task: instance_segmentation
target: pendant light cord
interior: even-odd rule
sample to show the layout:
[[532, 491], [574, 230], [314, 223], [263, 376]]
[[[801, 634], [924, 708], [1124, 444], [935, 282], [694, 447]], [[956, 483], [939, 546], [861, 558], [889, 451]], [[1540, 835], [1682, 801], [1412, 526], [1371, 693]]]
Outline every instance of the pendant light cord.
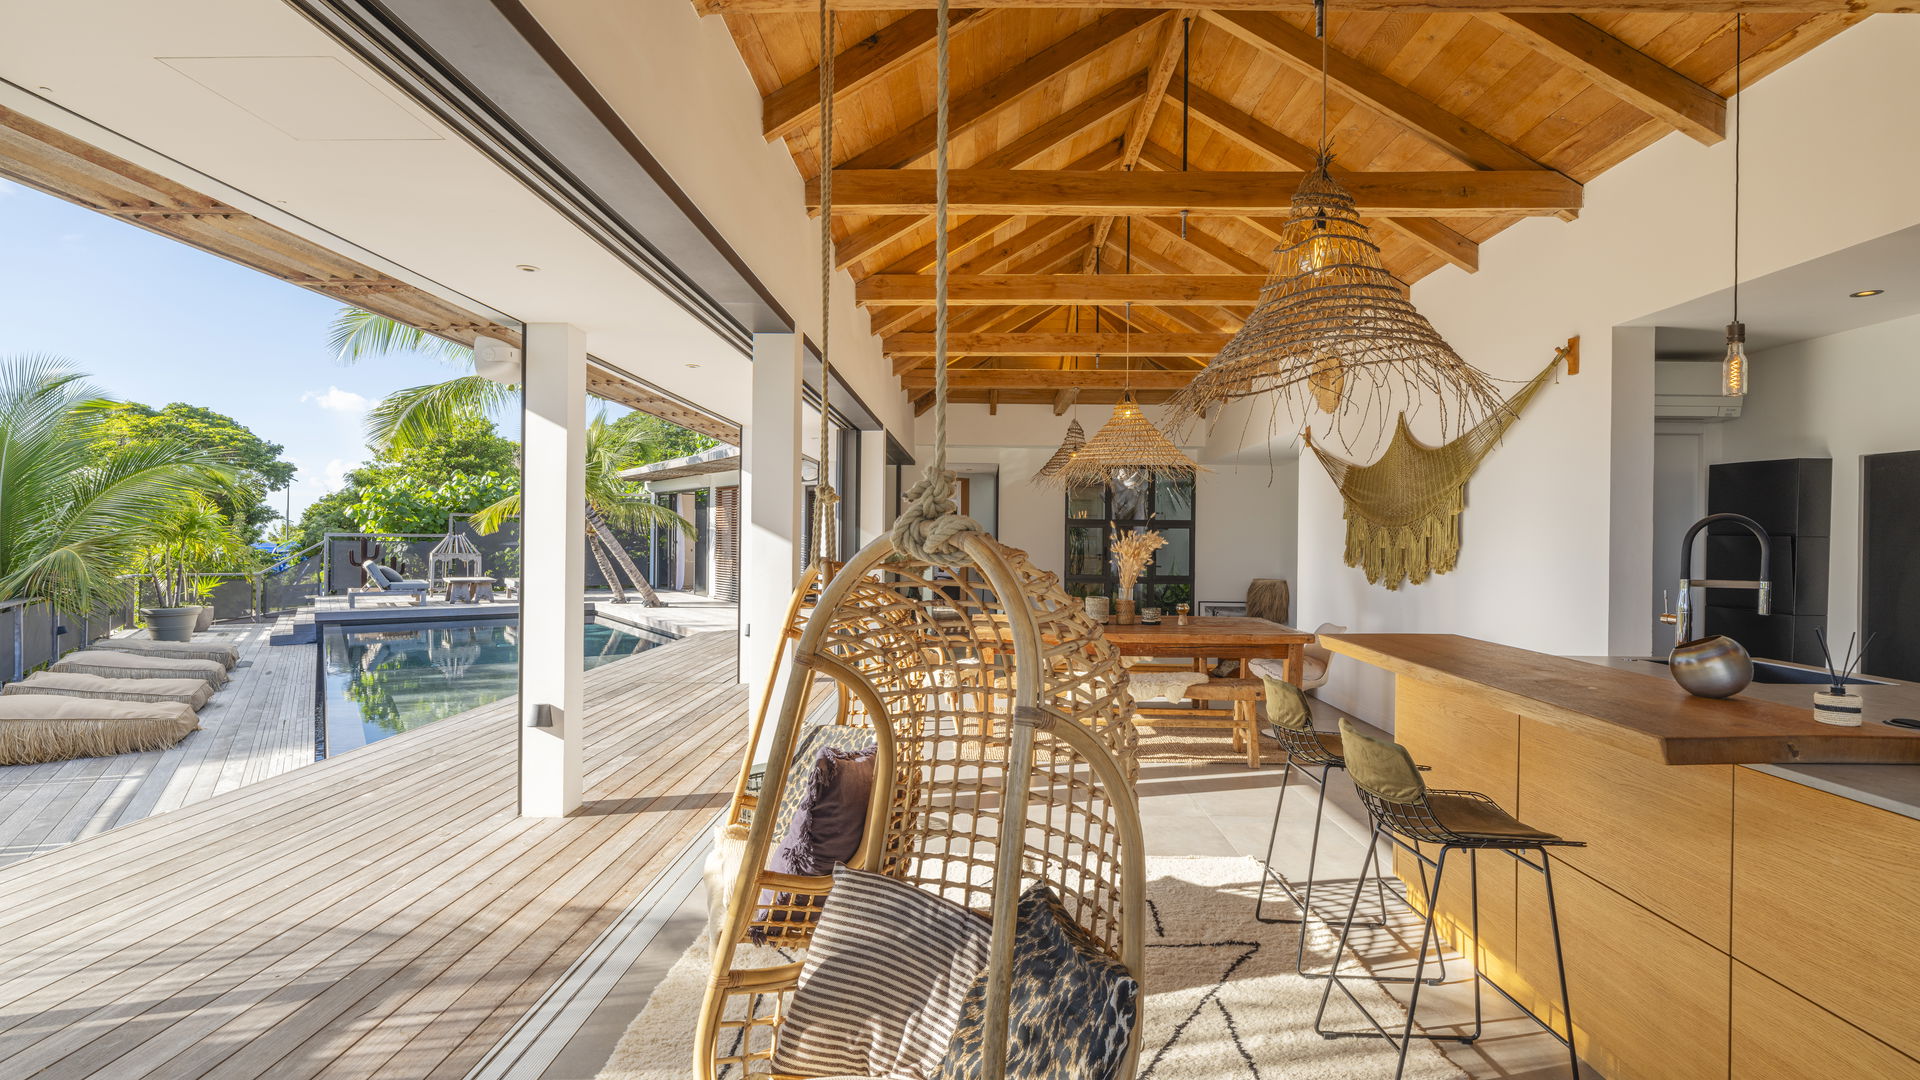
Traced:
[[820, 159], [821, 339], [819, 345], [821, 360], [818, 469], [815, 488], [814, 561], [838, 561], [836, 514], [840, 498], [832, 483], [830, 469], [830, 391], [831, 385], [830, 334], [831, 290], [835, 249], [833, 233], [832, 194], [834, 163], [835, 26], [826, 0], [819, 0], [819, 32], [822, 52], [819, 68], [819, 91], [821, 114]]
[[1743, 93], [1742, 69], [1743, 53], [1743, 15], [1736, 12], [1735, 99], [1733, 143], [1734, 167], [1733, 231], [1732, 253], [1733, 257], [1732, 320], [1735, 325], [1740, 324], [1739, 305], [1740, 265], [1739, 261], [1741, 210], [1741, 138], [1745, 103]]
[[1316, 34], [1321, 44], [1321, 60], [1320, 64], [1321, 92], [1320, 112], [1321, 128], [1319, 150], [1323, 157], [1328, 149], [1328, 85], [1329, 53], [1327, 23], [1327, 0], [1315, 0]]

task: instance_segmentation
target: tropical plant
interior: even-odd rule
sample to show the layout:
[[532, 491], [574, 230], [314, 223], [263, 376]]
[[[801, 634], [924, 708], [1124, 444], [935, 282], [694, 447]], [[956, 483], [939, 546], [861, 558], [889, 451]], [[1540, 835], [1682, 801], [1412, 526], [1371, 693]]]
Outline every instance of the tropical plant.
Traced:
[[201, 493], [189, 493], [176, 506], [150, 523], [147, 546], [139, 554], [140, 571], [153, 577], [159, 594], [159, 607], [179, 607], [196, 603], [212, 586], [203, 588], [196, 575], [251, 570], [256, 564], [255, 552], [212, 499]]
[[102, 440], [114, 444], [135, 444], [157, 440], [200, 447], [221, 455], [239, 474], [232, 491], [213, 496], [223, 512], [248, 540], [259, 540], [267, 525], [282, 515], [265, 502], [266, 492], [284, 489], [292, 480], [297, 467], [282, 457], [283, 446], [264, 440], [234, 419], [211, 409], [175, 402], [158, 409], [142, 404], [126, 402], [113, 405], [102, 427]]
[[129, 595], [127, 576], [154, 535], [154, 526], [191, 499], [226, 492], [237, 476], [222, 453], [162, 438], [124, 445], [102, 444], [103, 425], [113, 404], [61, 360], [43, 356], [0, 358], [0, 597], [40, 599], [68, 612], [90, 612]]
[[[663, 606], [656, 592], [612, 532], [613, 526], [633, 531], [658, 526], [678, 530], [691, 539], [697, 532], [688, 519], [664, 506], [645, 500], [643, 487], [621, 477], [622, 470], [633, 467], [657, 434], [642, 426], [622, 426], [600, 414], [591, 421], [586, 435], [585, 486], [588, 545], [617, 602], [625, 602], [625, 591], [614, 565], [625, 572], [646, 606]], [[521, 497], [517, 492], [477, 512], [471, 520], [478, 531], [489, 534], [520, 513]]]

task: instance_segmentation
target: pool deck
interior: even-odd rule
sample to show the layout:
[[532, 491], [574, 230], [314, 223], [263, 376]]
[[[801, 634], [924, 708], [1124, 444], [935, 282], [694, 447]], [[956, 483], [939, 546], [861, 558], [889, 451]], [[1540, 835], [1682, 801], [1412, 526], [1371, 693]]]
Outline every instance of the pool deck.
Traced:
[[271, 624], [235, 622], [220, 625], [197, 639], [232, 642], [241, 656], [231, 678], [198, 714], [201, 728], [170, 749], [34, 765], [0, 766], [0, 866], [172, 810], [314, 763], [314, 647], [276, 648], [266, 644]]
[[726, 801], [744, 744], [745, 688], [734, 682], [734, 635], [715, 631], [666, 645], [587, 673], [586, 808], [568, 819], [522, 819], [515, 809], [516, 717], [512, 698], [68, 844], [0, 868], [0, 1056], [7, 1076], [449, 1078], [464, 1078], [702, 835]]

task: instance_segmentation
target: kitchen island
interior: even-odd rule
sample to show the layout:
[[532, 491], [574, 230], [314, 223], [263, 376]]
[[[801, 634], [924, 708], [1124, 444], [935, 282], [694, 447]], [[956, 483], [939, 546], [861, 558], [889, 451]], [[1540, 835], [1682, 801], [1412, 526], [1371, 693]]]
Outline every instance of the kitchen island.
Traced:
[[[1920, 716], [1920, 685], [1860, 686], [1868, 717], [1860, 728], [1830, 727], [1812, 719], [1810, 685], [1758, 685], [1724, 702], [1695, 698], [1675, 685], [1662, 666], [1633, 659], [1566, 659], [1449, 635], [1344, 635], [1322, 638], [1333, 651], [1396, 675], [1394, 735], [1430, 773], [1431, 786], [1484, 791], [1526, 822], [1589, 845], [1556, 853], [1555, 880], [1580, 1053], [1610, 1078], [1920, 1077], [1920, 825], [1920, 732], [1879, 723], [1887, 716]], [[1454, 946], [1474, 953], [1483, 970], [1562, 1031], [1542, 880], [1504, 856], [1485, 853], [1479, 859], [1480, 935], [1470, 941], [1470, 875], [1450, 873], [1438, 899], [1438, 919]], [[1424, 904], [1416, 863], [1403, 857], [1397, 868], [1417, 902]]]

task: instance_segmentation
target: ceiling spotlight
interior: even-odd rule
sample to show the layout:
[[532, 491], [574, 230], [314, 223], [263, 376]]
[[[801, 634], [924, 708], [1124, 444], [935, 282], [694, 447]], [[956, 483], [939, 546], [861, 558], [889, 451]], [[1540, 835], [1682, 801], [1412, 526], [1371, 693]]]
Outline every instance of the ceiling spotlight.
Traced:
[[687, 362], [684, 366], [689, 369], [699, 369], [702, 365], [699, 363]]
[[539, 271], [540, 267], [530, 264], [518, 264], [515, 268], [521, 271], [531, 273]]
[[1853, 298], [1865, 298], [1880, 295], [1886, 290], [1880, 289], [1865, 289], [1848, 294]]

